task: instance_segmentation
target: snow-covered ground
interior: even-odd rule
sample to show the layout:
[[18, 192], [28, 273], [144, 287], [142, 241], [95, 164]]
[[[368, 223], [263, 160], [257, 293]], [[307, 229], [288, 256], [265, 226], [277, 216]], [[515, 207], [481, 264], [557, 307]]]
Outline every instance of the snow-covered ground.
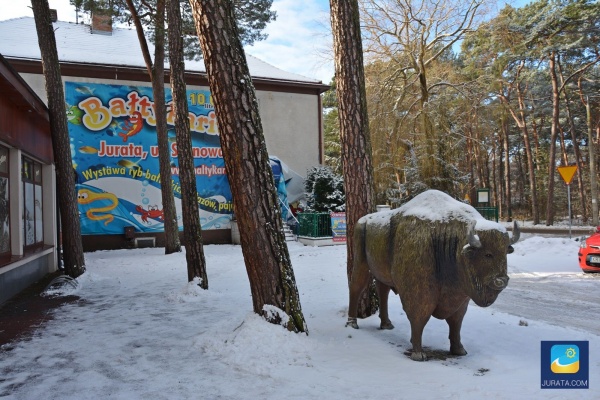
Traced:
[[[414, 362], [405, 353], [410, 347], [409, 325], [397, 297], [390, 297], [390, 315], [396, 329], [381, 332], [377, 315], [360, 321], [361, 330], [345, 328], [347, 303], [346, 246], [306, 247], [296, 242], [288, 243], [309, 335], [293, 334], [265, 322], [253, 313], [250, 292], [240, 247], [231, 245], [205, 246], [210, 288], [207, 292], [186, 281], [185, 253], [164, 256], [162, 248], [86, 253], [88, 272], [79, 278], [79, 287], [72, 292], [82, 300], [58, 309], [54, 319], [37, 330], [33, 338], [0, 348], [0, 398], [17, 399], [342, 399], [600, 399], [600, 327], [597, 323], [600, 311], [600, 277], [581, 273], [577, 264], [578, 242], [571, 239], [525, 235], [508, 257], [510, 284], [489, 309], [471, 305], [462, 328], [462, 341], [469, 354], [462, 357], [445, 356], [449, 347], [446, 322], [432, 319], [425, 328], [423, 343], [434, 357], [426, 362]], [[588, 390], [540, 389], [541, 340], [589, 341], [590, 377]]]

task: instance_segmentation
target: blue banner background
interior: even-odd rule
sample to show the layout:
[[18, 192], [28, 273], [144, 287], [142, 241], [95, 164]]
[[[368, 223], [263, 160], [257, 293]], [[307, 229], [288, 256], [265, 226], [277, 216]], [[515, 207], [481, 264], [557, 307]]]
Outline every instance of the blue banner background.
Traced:
[[[138, 232], [163, 232], [161, 188], [152, 91], [150, 87], [71, 82], [66, 82], [66, 97], [72, 158], [76, 175], [82, 234], [123, 234], [125, 226], [135, 226]], [[232, 199], [222, 155], [212, 99], [208, 91], [198, 90], [187, 90], [200, 217], [203, 229], [229, 229], [232, 211]], [[178, 223], [182, 229], [181, 208], [181, 187], [179, 183], [177, 149], [171, 106], [171, 92], [167, 89], [166, 98], [168, 117], [168, 131], [174, 192], [176, 203]]]

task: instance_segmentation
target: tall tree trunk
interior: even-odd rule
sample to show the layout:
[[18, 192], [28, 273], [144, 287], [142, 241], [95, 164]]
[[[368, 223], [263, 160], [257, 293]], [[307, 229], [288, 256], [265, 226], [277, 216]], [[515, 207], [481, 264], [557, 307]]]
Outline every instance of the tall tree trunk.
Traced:
[[583, 221], [587, 222], [588, 217], [587, 215], [585, 186], [583, 178], [583, 169], [581, 163], [581, 153], [575, 127], [575, 123], [571, 109], [569, 96], [560, 60], [558, 57], [557, 64], [560, 75], [561, 87], [563, 87], [567, 116], [569, 123], [569, 130], [573, 147], [577, 169], [577, 178], [581, 211]]
[[554, 213], [554, 188], [555, 184], [554, 180], [556, 167], [555, 163], [556, 143], [559, 125], [559, 97], [558, 82], [555, 65], [556, 55], [554, 51], [549, 58], [549, 69], [552, 86], [552, 118], [550, 144], [548, 162], [548, 185], [547, 198], [546, 221], [546, 226], [550, 226], [553, 225]]
[[132, 0], [127, 0], [127, 4], [133, 20], [152, 85], [154, 100], [154, 109], [156, 121], [157, 143], [159, 155], [159, 169], [160, 173], [162, 202], [164, 218], [165, 254], [169, 254], [181, 251], [174, 196], [172, 186], [172, 180], [166, 118], [165, 93], [164, 89], [165, 25], [165, 0], [157, 0], [156, 4], [155, 27], [155, 54], [153, 63], [150, 56], [142, 25]]
[[171, 82], [178, 155], [179, 179], [183, 189], [181, 194], [184, 237], [188, 277], [188, 281], [192, 282], [196, 278], [200, 278], [199, 286], [208, 290], [208, 281], [199, 211], [197, 199], [197, 189], [189, 118], [185, 79], [185, 69], [183, 53], [182, 24], [179, 0], [168, 0], [169, 54], [171, 73]]
[[[193, 14], [203, 53], [211, 91], [214, 98], [222, 148], [240, 232], [241, 245], [251, 288], [254, 312], [263, 316], [270, 322], [284, 324], [290, 331], [308, 332], [301, 308], [299, 296], [284, 234], [282, 217], [266, 147], [257, 99], [239, 34], [231, 1], [191, 0]], [[275, 307], [285, 312], [289, 318], [281, 314]]]
[[512, 222], [512, 202], [511, 189], [510, 150], [509, 133], [507, 121], [507, 117], [502, 117], [501, 127], [502, 135], [502, 141], [504, 153], [504, 179], [505, 189], [504, 187], [505, 195], [504, 199], [505, 201], [505, 214], [508, 222]]
[[486, 177], [485, 169], [486, 161], [484, 158], [484, 154], [487, 155], [485, 149], [483, 152], [480, 145], [482, 142], [480, 136], [479, 128], [476, 124], [475, 129], [475, 141], [474, 139], [475, 147], [476, 163], [478, 179], [479, 179], [480, 187], [489, 188], [489, 183]]
[[498, 176], [501, 176], [497, 173], [499, 170], [499, 160], [501, 156], [501, 147], [498, 146], [497, 137], [493, 135], [492, 140], [492, 158], [491, 162], [492, 166], [491, 177], [491, 184], [490, 186], [492, 190], [494, 200], [493, 204], [497, 206], [500, 202], [499, 201], [499, 193]]
[[520, 84], [517, 84], [517, 94], [519, 106], [519, 114], [520, 126], [523, 136], [523, 140], [527, 158], [527, 168], [529, 177], [530, 199], [534, 225], [540, 223], [539, 209], [537, 191], [537, 178], [536, 178], [534, 157], [531, 146], [531, 141], [529, 134], [525, 112], [526, 107], [523, 93]]
[[540, 156], [541, 156], [539, 139], [539, 131], [543, 126], [545, 119], [543, 116], [540, 119], [540, 126], [537, 125], [535, 114], [534, 100], [531, 98], [531, 111], [532, 109], [531, 116], [532, 114], [531, 122], [532, 130], [533, 148], [533, 152], [535, 167], [536, 171], [541, 171], [541, 167]]
[[[346, 197], [347, 249], [347, 274], [350, 282], [352, 276], [352, 269], [354, 257], [354, 243], [353, 236], [354, 228], [359, 218], [374, 211], [374, 199], [372, 153], [369, 130], [360, 24], [358, 4], [357, 0], [331, 0], [330, 5], [331, 22], [333, 36], [336, 80], [339, 108], [340, 131], [342, 150], [342, 160]], [[363, 291], [363, 297], [359, 302], [358, 317], [365, 317], [376, 312], [378, 306], [373, 288]]]
[[597, 182], [596, 159], [595, 150], [595, 146], [593, 138], [593, 134], [591, 118], [591, 109], [589, 102], [589, 98], [586, 101], [586, 116], [588, 132], [588, 142], [590, 173], [590, 186], [592, 201], [592, 222], [594, 226], [598, 226], [598, 205]]
[[468, 171], [469, 181], [469, 185], [467, 193], [469, 200], [470, 204], [475, 205], [476, 197], [476, 190], [475, 192], [476, 185], [476, 181], [474, 168], [475, 162], [474, 145], [472, 135], [472, 131], [469, 124], [466, 130], [466, 159]]
[[[520, 129], [523, 136], [523, 140], [527, 161], [527, 170], [529, 179], [528, 179], [531, 196], [530, 198], [533, 221], [534, 225], [540, 223], [539, 214], [539, 210], [537, 198], [537, 190], [534, 158], [532, 152], [530, 139], [526, 121], [524, 96], [519, 83], [517, 83], [516, 86], [517, 97], [519, 108], [518, 113], [513, 110], [507, 97], [503, 95], [500, 95], [501, 100], [506, 106], [516, 124]], [[524, 66], [523, 62], [519, 67], [519, 72]]]
[[567, 151], [565, 141], [565, 134], [562, 126], [559, 121], [558, 129], [558, 133], [559, 133], [558, 137], [560, 146], [562, 160], [561, 161], [561, 165], [566, 166], [569, 164]]
[[85, 261], [81, 236], [79, 212], [77, 205], [77, 195], [75, 189], [75, 182], [66, 114], [64, 92], [53, 26], [51, 20], [48, 0], [32, 0], [32, 5], [40, 49], [48, 103], [51, 133], [57, 180], [57, 189], [60, 212], [63, 258], [65, 273], [74, 278], [78, 277], [85, 272]]
[[580, 76], [577, 83], [580, 100], [586, 108], [586, 121], [587, 131], [588, 151], [590, 175], [590, 194], [592, 205], [592, 223], [594, 226], [598, 226], [598, 214], [599, 210], [598, 203], [597, 180], [596, 153], [597, 136], [595, 140], [593, 133], [593, 128], [589, 98], [585, 96], [582, 87], [582, 80]]

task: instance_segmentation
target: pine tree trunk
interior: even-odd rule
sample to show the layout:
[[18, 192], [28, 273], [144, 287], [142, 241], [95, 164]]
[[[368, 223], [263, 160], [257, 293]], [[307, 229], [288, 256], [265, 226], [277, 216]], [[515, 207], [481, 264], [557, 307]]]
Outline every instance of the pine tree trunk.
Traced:
[[57, 189], [60, 212], [63, 258], [65, 273], [74, 278], [78, 277], [85, 272], [85, 262], [81, 237], [80, 222], [75, 185], [75, 178], [72, 161], [69, 135], [66, 114], [64, 92], [54, 32], [47, 0], [32, 0], [32, 5], [38, 38], [47, 93], [54, 158], [56, 166]]
[[581, 210], [582, 220], [587, 223], [588, 218], [586, 204], [586, 200], [587, 196], [585, 190], [585, 186], [583, 178], [582, 157], [577, 138], [577, 134], [575, 128], [575, 123], [572, 111], [571, 110], [569, 94], [566, 86], [564, 76], [559, 58], [558, 61], [558, 69], [560, 74], [561, 86], [563, 87], [565, 98], [565, 105], [570, 128], [569, 130], [573, 147], [577, 169], [577, 177], [579, 196]]
[[[240, 38], [231, 1], [191, 0], [191, 4], [212, 94], [215, 100], [215, 107], [220, 133], [221, 145], [233, 198], [234, 208], [239, 226], [242, 249], [251, 288], [254, 312], [265, 317], [270, 322], [283, 324], [292, 332], [308, 332], [301, 308], [299, 296], [283, 230], [283, 222], [272, 171], [269, 161], [259, 111], [258, 103]], [[290, 317], [287, 321], [273, 306], [282, 310]]]
[[586, 108], [586, 121], [587, 129], [588, 151], [589, 163], [590, 185], [590, 194], [592, 205], [591, 216], [592, 214], [592, 223], [594, 226], [598, 226], [598, 203], [597, 180], [596, 155], [596, 146], [594, 142], [590, 103], [589, 102], [589, 98], [585, 97], [581, 86], [581, 79], [578, 82], [578, 87], [579, 95]]
[[[347, 244], [347, 273], [349, 281], [351, 280], [353, 261], [353, 230], [359, 218], [374, 211], [374, 199], [372, 153], [369, 130], [360, 24], [358, 2], [354, 0], [345, 1], [339, 0], [331, 0], [330, 4], [335, 60], [336, 84], [339, 106], [339, 114], [343, 172], [344, 176], [346, 197]], [[371, 288], [365, 291], [359, 304], [358, 317], [366, 317], [376, 312], [378, 306], [372, 283]]]
[[466, 162], [468, 170], [469, 182], [467, 194], [470, 200], [470, 204], [474, 205], [476, 198], [475, 196], [476, 194], [475, 190], [476, 184], [474, 167], [475, 163], [474, 146], [472, 135], [472, 131], [469, 126], [466, 130]]
[[161, 190], [164, 219], [165, 247], [165, 254], [169, 254], [182, 251], [181, 249], [174, 197], [172, 186], [173, 182], [171, 172], [171, 162], [167, 130], [164, 79], [165, 37], [165, 0], [158, 0], [155, 27], [155, 57], [152, 75], [152, 84], [156, 116], [156, 127], [159, 157], [159, 165], [161, 181]]
[[554, 213], [554, 180], [556, 167], [555, 163], [556, 143], [558, 133], [559, 117], [559, 101], [558, 82], [555, 67], [555, 60], [556, 55], [553, 52], [549, 59], [549, 69], [552, 85], [552, 118], [548, 168], [548, 187], [547, 198], [546, 221], [546, 226], [550, 226], [553, 225]]
[[200, 278], [200, 287], [208, 290], [208, 281], [199, 212], [197, 200], [197, 190], [192, 149], [192, 140], [189, 122], [184, 67], [181, 14], [179, 6], [179, 0], [168, 0], [169, 52], [169, 58], [171, 70], [171, 82], [178, 155], [179, 178], [182, 189], [182, 211], [184, 230], [184, 243], [186, 255], [188, 278], [190, 282], [195, 278]]
[[172, 181], [170, 161], [170, 156], [166, 120], [166, 113], [164, 83], [164, 65], [165, 47], [164, 43], [165, 29], [165, 0], [157, 0], [156, 4], [155, 23], [155, 56], [153, 62], [150, 56], [142, 25], [132, 0], [126, 0], [137, 34], [152, 85], [154, 100], [158, 151], [159, 155], [159, 171], [161, 179], [161, 191], [164, 220], [165, 254], [169, 254], [181, 251], [178, 226], [176, 219], [176, 211], [172, 186]]
[[505, 203], [505, 215], [508, 222], [512, 222], [512, 195], [511, 181], [510, 154], [510, 147], [509, 134], [508, 130], [507, 121], [504, 116], [501, 123], [502, 131], [502, 141], [504, 153], [504, 187], [505, 195], [504, 199]]

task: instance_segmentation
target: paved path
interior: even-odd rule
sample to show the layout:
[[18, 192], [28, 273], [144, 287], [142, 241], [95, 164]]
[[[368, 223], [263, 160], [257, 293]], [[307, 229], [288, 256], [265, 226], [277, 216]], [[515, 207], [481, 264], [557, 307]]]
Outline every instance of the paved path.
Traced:
[[6, 345], [17, 339], [23, 339], [32, 335], [38, 327], [40, 327], [47, 321], [52, 319], [52, 314], [54, 310], [64, 304], [79, 300], [76, 296], [54, 297], [44, 297], [39, 295], [50, 281], [59, 274], [51, 274], [30, 287], [0, 306], [0, 350]]

